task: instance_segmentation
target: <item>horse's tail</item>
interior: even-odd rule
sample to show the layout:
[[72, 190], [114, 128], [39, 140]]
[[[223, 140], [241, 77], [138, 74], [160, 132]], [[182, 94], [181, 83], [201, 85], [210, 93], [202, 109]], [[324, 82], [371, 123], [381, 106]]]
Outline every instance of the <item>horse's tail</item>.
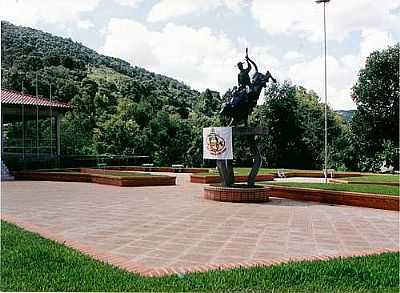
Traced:
[[268, 70], [266, 73], [267, 81], [268, 82], [270, 78], [275, 84], [277, 81], [272, 75]]

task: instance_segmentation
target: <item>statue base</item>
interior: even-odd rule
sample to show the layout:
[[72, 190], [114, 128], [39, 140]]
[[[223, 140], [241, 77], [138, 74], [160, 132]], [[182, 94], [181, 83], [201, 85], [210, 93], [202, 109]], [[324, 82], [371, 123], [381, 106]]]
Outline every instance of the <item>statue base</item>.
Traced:
[[[267, 129], [263, 128], [251, 127], [232, 127], [232, 134], [233, 138], [241, 136], [254, 136], [254, 143], [253, 148], [255, 152], [255, 156], [253, 165], [247, 180], [247, 187], [254, 187], [255, 185], [256, 177], [260, 168], [262, 164], [262, 159], [260, 151], [260, 145], [257, 140], [260, 136], [268, 134]], [[222, 186], [235, 188], [235, 181], [232, 160], [217, 160], [217, 165], [219, 172], [221, 178]]]
[[269, 200], [269, 196], [270, 188], [261, 186], [255, 186], [251, 188], [245, 185], [241, 184], [237, 184], [232, 187], [226, 187], [218, 185], [211, 185], [204, 187], [204, 198], [211, 200], [229, 202], [253, 203], [268, 202]]

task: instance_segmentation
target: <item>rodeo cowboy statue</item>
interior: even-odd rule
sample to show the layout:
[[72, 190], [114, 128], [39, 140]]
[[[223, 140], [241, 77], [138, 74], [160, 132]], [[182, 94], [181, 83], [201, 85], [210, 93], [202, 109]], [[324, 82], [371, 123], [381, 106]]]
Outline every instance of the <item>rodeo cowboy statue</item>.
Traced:
[[[246, 54], [245, 58], [247, 65], [246, 69], [242, 66], [245, 63], [239, 62], [237, 66], [239, 70], [238, 79], [238, 87], [235, 86], [232, 91], [228, 90], [224, 95], [225, 101], [220, 112], [221, 115], [231, 118], [229, 126], [238, 124], [243, 121], [247, 127], [248, 116], [252, 111], [256, 104], [262, 90], [270, 79], [274, 82], [276, 82], [275, 78], [267, 70], [266, 74], [258, 72], [258, 68], [254, 61], [249, 58], [248, 54], [248, 50], [246, 47]], [[253, 66], [255, 71], [251, 79], [249, 74], [252, 68]]]

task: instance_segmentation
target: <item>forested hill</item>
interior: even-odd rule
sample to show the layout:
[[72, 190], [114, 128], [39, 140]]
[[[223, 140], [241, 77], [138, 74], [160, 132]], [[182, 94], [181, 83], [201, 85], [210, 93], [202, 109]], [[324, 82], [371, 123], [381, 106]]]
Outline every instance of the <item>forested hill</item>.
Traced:
[[27, 27], [16, 26], [8, 22], [1, 21], [2, 76], [3, 88], [21, 90], [22, 80], [26, 92], [35, 93], [35, 75], [38, 71], [39, 94], [47, 96], [49, 92], [48, 85], [51, 80], [54, 89], [53, 96], [58, 100], [68, 101], [74, 97], [79, 91], [81, 81], [86, 77], [93, 80], [108, 83], [102, 87], [108, 87], [121, 96], [131, 97], [135, 99], [144, 94], [166, 94], [168, 101], [176, 106], [191, 107], [199, 93], [180, 82], [168, 77], [150, 72], [140, 67], [132, 66], [127, 62], [120, 59], [102, 55], [70, 39], [60, 37]]
[[349, 122], [351, 122], [354, 115], [356, 111], [357, 110], [336, 110], [335, 112], [338, 114], [344, 119]]
[[[1, 35], [2, 62], [1, 66], [2, 78], [2, 87], [19, 91], [35, 94], [37, 81], [38, 94], [46, 97], [50, 97], [50, 84], [52, 99], [69, 102], [73, 105], [73, 111], [67, 112], [62, 121], [61, 147], [63, 155], [95, 155], [99, 154], [134, 155], [149, 155], [154, 162], [161, 165], [184, 162], [189, 165], [198, 165], [202, 162], [201, 151], [201, 126], [214, 124], [220, 104], [219, 94], [210, 90], [200, 93], [174, 79], [134, 66], [120, 59], [101, 55], [79, 43], [31, 28], [16, 26], [8, 22], [2, 22]], [[9, 128], [8, 139], [18, 138], [20, 130], [16, 124], [15, 129]], [[42, 121], [41, 137], [50, 134], [48, 121]], [[28, 129], [27, 133], [35, 132]]]

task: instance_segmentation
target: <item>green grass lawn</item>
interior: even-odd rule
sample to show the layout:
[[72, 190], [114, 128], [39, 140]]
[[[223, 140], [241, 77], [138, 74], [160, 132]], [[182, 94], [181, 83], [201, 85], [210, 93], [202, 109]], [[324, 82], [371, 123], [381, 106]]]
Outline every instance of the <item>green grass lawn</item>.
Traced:
[[[251, 168], [239, 167], [241, 168], [234, 168], [235, 175], [240, 176], [248, 176], [250, 172]], [[260, 168], [258, 175], [259, 174], [274, 174], [276, 173], [278, 169]], [[204, 176], [215, 175], [219, 175], [218, 170], [217, 172], [215, 168], [211, 168], [213, 169], [209, 169], [209, 173], [195, 173], [195, 175]]]
[[399, 183], [400, 177], [399, 175], [388, 175], [384, 174], [386, 175], [369, 175], [357, 177], [350, 177], [340, 178], [341, 180], [345, 180], [351, 182], [351, 181], [364, 182], [376, 182], [395, 183]]
[[272, 291], [277, 292], [288, 291], [349, 292], [382, 291], [399, 292], [399, 253], [387, 253], [365, 257], [356, 257], [349, 259], [337, 259], [325, 261], [292, 263], [263, 268], [237, 269], [204, 273], [189, 274], [184, 276], [173, 276], [158, 278], [146, 278], [91, 259], [77, 251], [43, 238], [36, 234], [25, 231], [11, 224], [2, 221], [1, 234], [1, 279], [0, 290], [5, 291], [159, 291], [206, 291], [267, 292]]
[[[275, 174], [280, 170], [284, 170], [284, 172], [288, 173], [292, 172], [296, 173], [297, 172], [306, 172], [311, 173], [322, 174], [322, 170], [306, 170], [294, 169], [274, 168], [260, 168], [258, 175], [259, 174]], [[245, 175], [247, 176], [250, 172], [251, 168], [245, 167], [235, 167], [234, 169], [235, 175]], [[209, 173], [196, 173], [195, 175], [205, 176], [210, 175], [218, 175], [218, 173], [215, 168], [211, 168], [210, 170], [209, 168]], [[344, 173], [339, 171], [335, 173]]]
[[287, 182], [278, 182], [264, 182], [261, 184], [268, 185], [275, 185], [293, 187], [309, 188], [318, 189], [330, 190], [341, 191], [358, 192], [365, 193], [374, 193], [386, 195], [390, 195], [399, 196], [400, 191], [398, 186], [393, 186], [373, 184], [344, 184], [330, 183], [326, 184], [322, 183], [309, 183]]

